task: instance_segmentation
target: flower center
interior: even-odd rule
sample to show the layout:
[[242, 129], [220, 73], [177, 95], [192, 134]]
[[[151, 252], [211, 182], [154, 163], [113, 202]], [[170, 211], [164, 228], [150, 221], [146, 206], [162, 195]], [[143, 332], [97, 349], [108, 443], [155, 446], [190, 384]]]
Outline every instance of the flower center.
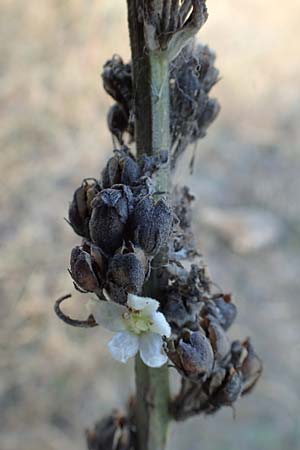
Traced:
[[128, 330], [136, 334], [139, 334], [150, 331], [151, 325], [153, 325], [153, 321], [152, 321], [151, 317], [143, 315], [141, 311], [137, 311], [133, 310], [126, 313], [125, 313], [123, 317], [126, 322]]

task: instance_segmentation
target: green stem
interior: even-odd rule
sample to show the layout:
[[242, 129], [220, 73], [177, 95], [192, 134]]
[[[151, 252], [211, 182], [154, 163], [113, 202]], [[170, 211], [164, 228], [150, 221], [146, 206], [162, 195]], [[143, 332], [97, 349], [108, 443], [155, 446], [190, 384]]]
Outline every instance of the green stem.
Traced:
[[[149, 52], [146, 48], [143, 25], [139, 12], [143, 6], [143, 0], [127, 0], [128, 8], [128, 17], [133, 70], [133, 84], [135, 104], [135, 114], [136, 146], [138, 155], [146, 154], [151, 155], [157, 154], [161, 151], [170, 151], [169, 86], [168, 61], [166, 52]], [[137, 412], [136, 417], [138, 440], [138, 450], [164, 450], [166, 446], [168, 426], [170, 420], [169, 407], [170, 396], [168, 367], [164, 366], [160, 368], [148, 368], [137, 356], [136, 361], [136, 388]], [[152, 270], [151, 278], [145, 289], [145, 293], [153, 298], [160, 299], [160, 293], [166, 281], [160, 274], [160, 270]], [[161, 167], [156, 175], [156, 189], [160, 192], [168, 193], [170, 184], [169, 163]], [[155, 259], [153, 266], [161, 266], [167, 258], [167, 249], [164, 249]], [[162, 0], [153, 0], [153, 6], [160, 13], [162, 6]]]
[[169, 388], [169, 380], [168, 367], [164, 366], [160, 368], [150, 368], [141, 361], [140, 357], [136, 357], [135, 369], [136, 375], [136, 412], [139, 450], [164, 450], [166, 446], [168, 426], [170, 420], [169, 411], [169, 399], [170, 395]]
[[[170, 114], [169, 103], [170, 99], [169, 88], [169, 72], [168, 61], [165, 53], [150, 53], [149, 57], [151, 81], [151, 95], [152, 117], [152, 154], [156, 154], [162, 150], [170, 151]], [[165, 192], [169, 192], [170, 176], [169, 164], [167, 164], [158, 171], [156, 182], [156, 187], [158, 191]]]

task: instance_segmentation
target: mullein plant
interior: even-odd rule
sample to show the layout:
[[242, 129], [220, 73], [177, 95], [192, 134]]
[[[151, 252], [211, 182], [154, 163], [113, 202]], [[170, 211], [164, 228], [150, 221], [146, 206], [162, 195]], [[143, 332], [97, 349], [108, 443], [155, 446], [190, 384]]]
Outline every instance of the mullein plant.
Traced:
[[[219, 71], [214, 67], [215, 55], [209, 48], [197, 42], [194, 37], [208, 18], [205, 0], [127, 0], [132, 62], [126, 63], [116, 55], [104, 65], [102, 76], [104, 88], [115, 101], [108, 114], [108, 124], [116, 148], [103, 169], [99, 179], [85, 178], [75, 192], [69, 207], [68, 223], [82, 240], [71, 252], [70, 273], [76, 289], [89, 296], [87, 320], [76, 320], [63, 313], [61, 305], [70, 295], [59, 298], [55, 304], [55, 311], [60, 319], [71, 326], [91, 328], [102, 325], [113, 333], [108, 346], [112, 356], [122, 364], [135, 357], [136, 393], [129, 401], [126, 413], [115, 412], [100, 421], [87, 435], [87, 445], [90, 450], [162, 450], [166, 447], [168, 425], [171, 420], [181, 421], [196, 414], [212, 414], [224, 406], [232, 407], [239, 398], [252, 390], [262, 372], [262, 364], [249, 339], [230, 342], [227, 332], [236, 317], [237, 309], [230, 295], [219, 290], [209, 276], [203, 260], [195, 246], [192, 229], [192, 203], [194, 198], [187, 187], [178, 187], [170, 175], [187, 146], [204, 137], [209, 126], [217, 116], [220, 108], [217, 100], [210, 97], [210, 91], [219, 78]], [[171, 397], [168, 370], [176, 370], [181, 378], [181, 386], [178, 393]]]

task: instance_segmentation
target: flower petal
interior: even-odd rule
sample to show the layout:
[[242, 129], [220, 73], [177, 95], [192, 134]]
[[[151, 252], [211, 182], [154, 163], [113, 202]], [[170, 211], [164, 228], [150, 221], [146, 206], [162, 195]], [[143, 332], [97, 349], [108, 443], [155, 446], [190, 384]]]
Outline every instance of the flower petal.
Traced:
[[170, 337], [171, 333], [171, 329], [164, 315], [160, 312], [154, 312], [152, 316], [153, 326], [152, 324], [150, 328], [153, 333], [156, 333], [162, 336]]
[[126, 325], [123, 318], [123, 314], [129, 310], [125, 306], [117, 304], [117, 303], [99, 300], [90, 300], [87, 305], [88, 310], [94, 317], [97, 323], [107, 329], [111, 331], [121, 331], [126, 329]]
[[121, 362], [126, 363], [128, 359], [136, 355], [138, 351], [139, 347], [139, 340], [138, 336], [132, 333], [128, 332], [120, 332], [113, 337], [108, 344], [109, 349], [114, 359], [115, 359]]
[[157, 300], [150, 298], [146, 297], [142, 297], [132, 294], [128, 294], [127, 301], [127, 306], [135, 310], [142, 310], [147, 314], [151, 314], [157, 310], [159, 306], [159, 302]]
[[140, 348], [140, 356], [144, 363], [150, 367], [160, 367], [167, 362], [168, 358], [164, 352], [162, 347], [163, 343], [162, 337], [158, 334], [149, 332], [151, 333], [146, 333], [140, 336], [139, 340]]

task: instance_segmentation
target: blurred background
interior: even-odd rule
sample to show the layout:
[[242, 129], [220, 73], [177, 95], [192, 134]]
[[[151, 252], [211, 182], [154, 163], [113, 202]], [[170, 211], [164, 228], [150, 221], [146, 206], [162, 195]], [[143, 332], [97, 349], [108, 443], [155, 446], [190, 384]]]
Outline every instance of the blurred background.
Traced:
[[[0, 7], [0, 140], [1, 212], [0, 221], [1, 251], [0, 274], [1, 283], [0, 370], [0, 450], [81, 450], [85, 448], [84, 429], [115, 407], [123, 406], [133, 387], [133, 365], [121, 366], [112, 360], [105, 346], [110, 336], [106, 331], [73, 329], [58, 321], [53, 312], [54, 299], [73, 290], [67, 270], [70, 251], [79, 241], [63, 219], [73, 192], [84, 177], [97, 177], [112, 147], [112, 140], [106, 128], [106, 113], [111, 102], [102, 87], [100, 76], [102, 66], [113, 53], [120, 53], [126, 62], [130, 56], [127, 33], [125, 0], [33, 0], [29, 2], [2, 0]], [[237, 402], [235, 421], [230, 407], [211, 417], [199, 417], [172, 427], [170, 447], [174, 450], [297, 450], [300, 446], [300, 375], [299, 278], [300, 256], [300, 152], [300, 117], [299, 0], [281, 2], [252, 0], [207, 0], [210, 18], [198, 37], [217, 52], [217, 62], [222, 78], [212, 93], [220, 99], [222, 109], [219, 118], [208, 131], [208, 136], [198, 144], [194, 175], [189, 175], [188, 165], [193, 149], [181, 164], [177, 183], [188, 183], [197, 197], [195, 204], [195, 229], [198, 242], [214, 280], [227, 292], [232, 292], [240, 314], [230, 333], [233, 339], [250, 336], [265, 365], [263, 377], [254, 393]], [[84, 299], [76, 293], [72, 305], [64, 307], [67, 312], [84, 317]]]

